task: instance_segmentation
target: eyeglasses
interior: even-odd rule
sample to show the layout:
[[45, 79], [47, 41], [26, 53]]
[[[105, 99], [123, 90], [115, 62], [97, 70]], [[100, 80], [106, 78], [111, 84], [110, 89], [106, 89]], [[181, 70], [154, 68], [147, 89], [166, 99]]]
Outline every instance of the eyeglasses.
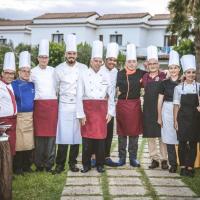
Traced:
[[24, 70], [20, 70], [21, 72], [30, 74], [30, 71]]

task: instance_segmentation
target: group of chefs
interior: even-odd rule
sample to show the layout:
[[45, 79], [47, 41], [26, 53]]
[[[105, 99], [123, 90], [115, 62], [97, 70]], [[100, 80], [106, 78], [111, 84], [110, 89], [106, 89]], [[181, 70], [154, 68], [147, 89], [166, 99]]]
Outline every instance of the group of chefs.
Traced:
[[[13, 52], [5, 53], [3, 68], [0, 81], [0, 123], [12, 125], [6, 132], [9, 137], [9, 141], [12, 157], [14, 174], [22, 175], [26, 172], [33, 172], [31, 167], [34, 162], [37, 172], [45, 171], [58, 174], [64, 171], [67, 157], [69, 151], [68, 165], [71, 172], [78, 172], [77, 158], [79, 153], [79, 146], [82, 142], [82, 173], [87, 173], [94, 166], [99, 173], [105, 172], [104, 165], [118, 167], [126, 164], [127, 148], [129, 155], [130, 165], [134, 167], [140, 167], [140, 163], [137, 159], [138, 139], [141, 134], [147, 139], [151, 162], [148, 168], [153, 169], [161, 165], [161, 169], [165, 170], [169, 169], [169, 173], [175, 173], [179, 162], [181, 175], [194, 177], [194, 164], [197, 153], [197, 143], [200, 139], [200, 127], [198, 127], [200, 120], [199, 91], [200, 85], [196, 80], [196, 66], [195, 55], [183, 55], [180, 60], [178, 52], [171, 50], [169, 57], [168, 74], [159, 69], [159, 64], [157, 47], [153, 46], [147, 47], [147, 61], [145, 70], [139, 69], [137, 61], [136, 46], [132, 43], [127, 45], [125, 66], [119, 72], [116, 68], [119, 48], [117, 43], [112, 42], [107, 45], [106, 57], [103, 61], [103, 44], [100, 40], [93, 41], [90, 66], [77, 62], [77, 49], [76, 38], [75, 34], [68, 34], [66, 41], [65, 61], [56, 67], [48, 66], [49, 58], [49, 41], [45, 39], [41, 40], [39, 46], [38, 65], [31, 69], [31, 54], [27, 51], [20, 52], [19, 59], [18, 74], [16, 74], [15, 57]], [[113, 135], [114, 122], [116, 122], [116, 132], [118, 136], [118, 144], [119, 160], [115, 161], [111, 159], [110, 154]], [[143, 105], [141, 105], [141, 92], [144, 87], [144, 97]], [[178, 143], [178, 160], [175, 147]], [[181, 75], [181, 66], [183, 74]]]

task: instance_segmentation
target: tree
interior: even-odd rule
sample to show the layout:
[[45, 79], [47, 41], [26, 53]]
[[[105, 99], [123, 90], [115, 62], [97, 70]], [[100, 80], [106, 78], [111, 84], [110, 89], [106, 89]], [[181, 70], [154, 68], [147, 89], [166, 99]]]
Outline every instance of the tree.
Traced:
[[193, 38], [196, 56], [197, 66], [197, 79], [200, 80], [200, 1], [198, 0], [171, 0], [169, 3], [168, 7], [171, 15], [171, 21], [167, 29], [167, 30], [172, 32], [172, 34], [177, 34], [181, 39], [188, 38]]
[[85, 65], [89, 66], [90, 62], [91, 56], [92, 47], [88, 44], [85, 42], [86, 43], [82, 43], [78, 44], [77, 49], [78, 56], [77, 61], [85, 64]]

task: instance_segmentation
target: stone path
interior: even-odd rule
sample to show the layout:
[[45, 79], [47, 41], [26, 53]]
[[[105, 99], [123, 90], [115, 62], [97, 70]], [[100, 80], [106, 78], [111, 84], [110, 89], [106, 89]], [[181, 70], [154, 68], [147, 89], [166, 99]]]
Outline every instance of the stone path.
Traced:
[[[139, 142], [140, 150], [143, 149], [143, 153], [139, 155], [141, 162], [142, 167], [137, 169], [130, 166], [128, 158], [126, 165], [116, 168], [106, 167], [106, 173], [102, 174], [97, 173], [95, 169], [93, 169], [89, 172], [85, 174], [80, 173], [74, 173], [69, 171], [67, 175], [67, 179], [62, 193], [61, 200], [111, 200], [109, 199], [118, 200], [149, 200], [154, 199], [159, 200], [189, 200], [196, 199], [200, 200], [195, 193], [186, 186], [181, 180], [179, 174], [171, 174], [167, 171], [162, 170], [158, 168], [153, 170], [148, 169], [148, 166], [150, 163], [147, 144], [140, 137]], [[111, 155], [113, 160], [118, 161], [117, 138], [118, 137], [114, 137], [113, 141], [114, 147]]]

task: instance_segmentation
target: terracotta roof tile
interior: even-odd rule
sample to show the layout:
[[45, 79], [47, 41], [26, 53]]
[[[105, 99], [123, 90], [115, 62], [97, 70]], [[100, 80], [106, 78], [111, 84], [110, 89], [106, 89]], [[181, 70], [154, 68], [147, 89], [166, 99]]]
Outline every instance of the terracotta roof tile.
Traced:
[[96, 14], [98, 15], [98, 13], [94, 12], [75, 12], [71, 13], [46, 13], [42, 15], [35, 18], [33, 19], [59, 19], [74, 18], [87, 18]]
[[170, 18], [170, 14], [157, 14], [153, 16], [152, 16], [150, 20], [169, 20]]
[[134, 13], [118, 14], [106, 14], [102, 16], [99, 17], [98, 20], [105, 20], [120, 19], [129, 19], [138, 18], [142, 18], [148, 15], [150, 15], [150, 14], [146, 12], [147, 13]]
[[32, 23], [32, 20], [0, 20], [0, 26], [24, 26]]

